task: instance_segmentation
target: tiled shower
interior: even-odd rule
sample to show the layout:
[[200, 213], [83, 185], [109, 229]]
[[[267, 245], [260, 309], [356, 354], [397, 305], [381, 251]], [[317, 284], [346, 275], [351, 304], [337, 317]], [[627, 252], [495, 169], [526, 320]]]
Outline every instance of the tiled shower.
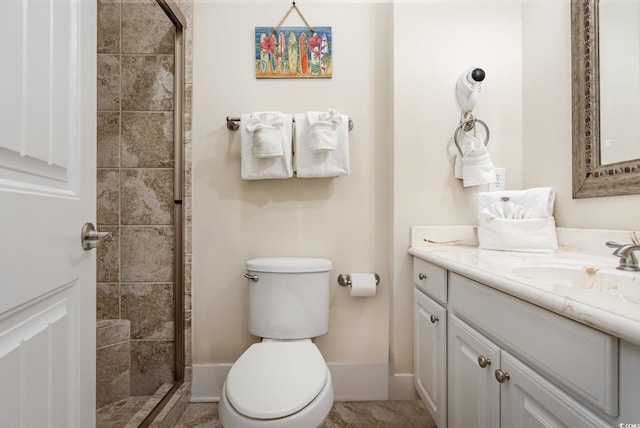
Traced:
[[[184, 266], [176, 261], [175, 233], [180, 233], [182, 218], [174, 219], [174, 170], [176, 159], [174, 147], [174, 104], [177, 98], [174, 93], [176, 29], [156, 0], [98, 0], [97, 117], [98, 152], [97, 165], [97, 222], [99, 230], [112, 232], [113, 238], [100, 247], [97, 254], [97, 395], [98, 421], [100, 426], [100, 410], [114, 404], [133, 403], [132, 415], [145, 406], [144, 396], [156, 401], [169, 390], [177, 379], [176, 361], [183, 366], [184, 360], [176, 357], [176, 349], [183, 350], [181, 334], [176, 335], [175, 326], [189, 328], [183, 322], [190, 312], [190, 306], [176, 311], [176, 303], [190, 300], [182, 295], [181, 278]], [[184, 251], [190, 256], [189, 244]]]

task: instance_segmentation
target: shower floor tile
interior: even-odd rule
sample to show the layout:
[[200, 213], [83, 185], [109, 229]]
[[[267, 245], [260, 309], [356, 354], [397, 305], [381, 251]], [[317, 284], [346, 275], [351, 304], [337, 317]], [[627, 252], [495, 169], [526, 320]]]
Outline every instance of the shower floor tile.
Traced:
[[97, 410], [96, 415], [96, 424], [97, 428], [124, 428], [130, 420], [142, 409], [152, 396], [137, 396], [135, 397], [129, 397], [111, 404], [105, 406]]
[[96, 428], [137, 428], [140, 424], [164, 396], [171, 388], [172, 384], [164, 384], [151, 396], [132, 396], [99, 408], [96, 413]]

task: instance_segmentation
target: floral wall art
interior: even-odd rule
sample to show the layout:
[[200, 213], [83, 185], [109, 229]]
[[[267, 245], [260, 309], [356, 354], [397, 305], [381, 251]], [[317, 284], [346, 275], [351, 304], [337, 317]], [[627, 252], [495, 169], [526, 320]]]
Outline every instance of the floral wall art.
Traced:
[[255, 56], [256, 78], [332, 78], [332, 36], [331, 27], [281, 27], [277, 28], [269, 27], [255, 27]]

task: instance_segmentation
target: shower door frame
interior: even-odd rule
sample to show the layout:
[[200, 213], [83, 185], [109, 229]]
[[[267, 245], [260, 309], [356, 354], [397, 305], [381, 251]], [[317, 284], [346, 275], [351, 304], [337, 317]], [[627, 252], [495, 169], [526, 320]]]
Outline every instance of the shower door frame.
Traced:
[[174, 262], [175, 266], [174, 275], [174, 352], [174, 385], [147, 416], [139, 427], [146, 427], [150, 425], [184, 381], [185, 373], [185, 323], [184, 294], [185, 290], [184, 269], [184, 206], [183, 202], [184, 192], [184, 111], [185, 89], [185, 31], [187, 23], [186, 19], [175, 2], [171, 0], [156, 0], [157, 4], [161, 7], [175, 27], [174, 62], [174, 206]]
[[174, 236], [175, 274], [174, 282], [175, 314], [174, 318], [175, 332], [175, 379], [180, 384], [184, 378], [184, 245], [184, 207], [183, 203], [184, 183], [184, 110], [185, 43], [184, 30], [186, 26], [186, 19], [173, 0], [156, 0], [158, 4], [165, 12], [176, 28], [174, 55], [174, 166], [174, 222], [175, 232]]

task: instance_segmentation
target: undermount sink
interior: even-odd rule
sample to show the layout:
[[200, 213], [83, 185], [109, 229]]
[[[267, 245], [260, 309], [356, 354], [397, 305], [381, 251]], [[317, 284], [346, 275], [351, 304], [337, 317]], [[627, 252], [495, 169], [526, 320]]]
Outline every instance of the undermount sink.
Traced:
[[616, 295], [626, 302], [640, 304], [640, 272], [627, 272], [610, 268], [586, 267], [582, 265], [556, 264], [546, 264], [542, 265], [530, 265], [514, 266], [511, 270], [513, 274], [525, 278], [553, 285]]

